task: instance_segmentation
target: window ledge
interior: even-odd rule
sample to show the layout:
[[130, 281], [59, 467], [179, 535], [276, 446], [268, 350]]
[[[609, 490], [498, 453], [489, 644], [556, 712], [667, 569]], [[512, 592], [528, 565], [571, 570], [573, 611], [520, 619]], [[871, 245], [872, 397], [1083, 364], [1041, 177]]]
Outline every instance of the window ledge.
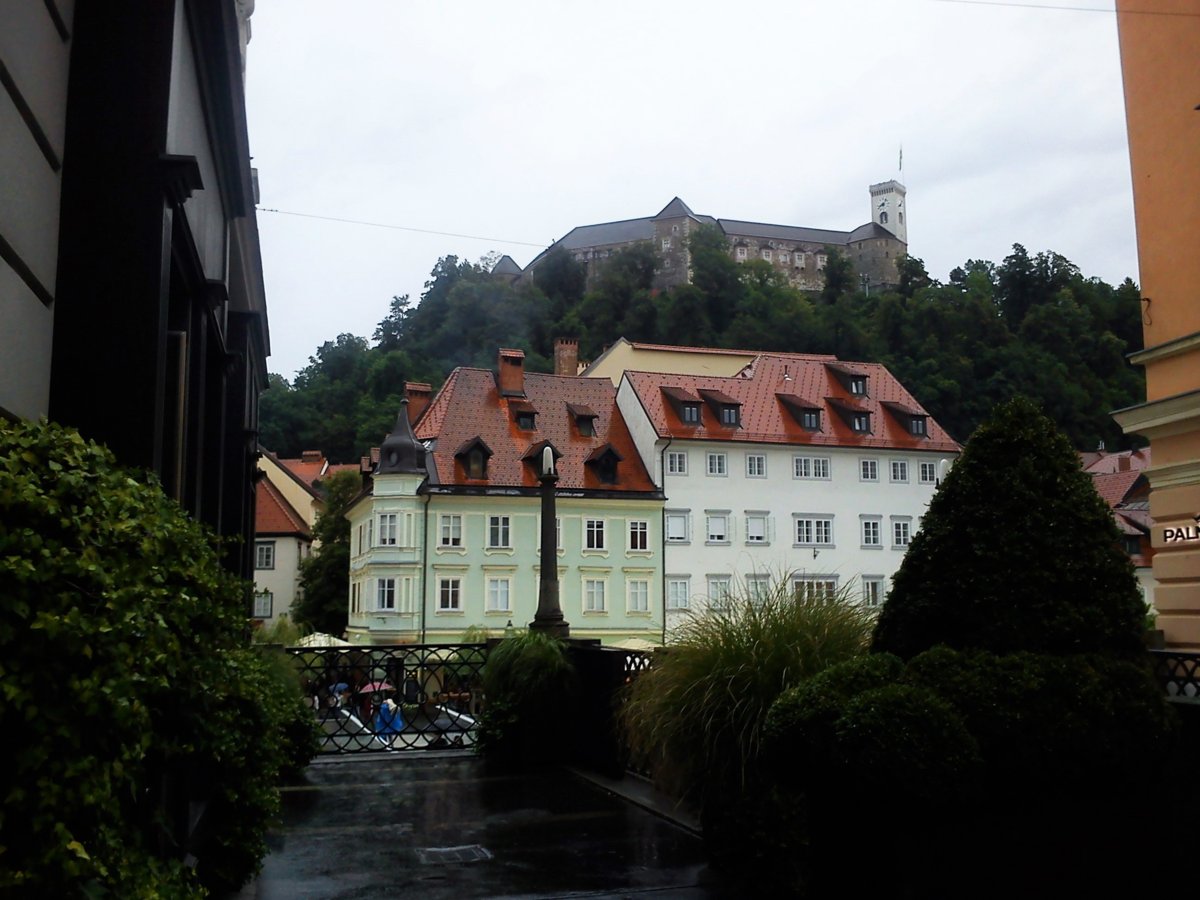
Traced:
[[485, 555], [491, 556], [495, 555], [512, 556], [515, 552], [514, 548], [510, 547], [485, 547]]
[[435, 549], [435, 553], [445, 555], [466, 555], [467, 551], [465, 547], [461, 546], [437, 546]]

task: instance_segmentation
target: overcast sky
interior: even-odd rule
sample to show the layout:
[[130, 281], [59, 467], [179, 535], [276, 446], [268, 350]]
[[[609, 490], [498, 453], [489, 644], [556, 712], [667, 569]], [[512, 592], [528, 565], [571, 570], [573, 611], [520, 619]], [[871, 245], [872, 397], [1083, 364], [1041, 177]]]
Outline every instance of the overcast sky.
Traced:
[[[369, 337], [395, 295], [410, 293], [415, 303], [437, 258], [451, 254], [474, 260], [489, 252], [508, 253], [521, 265], [576, 225], [651, 216], [678, 195], [697, 213], [742, 220], [847, 230], [870, 220], [868, 184], [898, 177], [906, 186], [910, 250], [938, 280], [969, 258], [1001, 261], [1017, 241], [1033, 252], [1052, 249], [1112, 284], [1138, 273], [1115, 15], [1110, 0], [1054, 0], [1090, 11], [936, 0], [763, 0], [744, 4], [666, 0], [583, 2], [442, 0], [257, 0], [248, 55], [247, 96], [251, 145], [262, 191], [259, 220], [273, 351], [268, 368], [291, 378], [323, 342], [345, 332]], [[306, 216], [356, 220], [460, 236], [334, 222]]]

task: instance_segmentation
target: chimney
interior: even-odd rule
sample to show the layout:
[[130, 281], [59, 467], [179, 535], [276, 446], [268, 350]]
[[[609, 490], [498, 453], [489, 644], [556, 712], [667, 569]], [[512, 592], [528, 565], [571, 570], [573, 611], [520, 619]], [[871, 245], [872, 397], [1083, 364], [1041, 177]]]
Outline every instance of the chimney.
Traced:
[[554, 345], [554, 375], [562, 375], [575, 376], [579, 373], [578, 358], [578, 339], [556, 338]]
[[321, 462], [323, 458], [322, 452], [319, 450], [304, 450], [301, 455], [301, 460], [306, 463], [314, 463]]
[[1123, 454], [1118, 457], [1117, 464], [1117, 472], [1125, 472], [1130, 470], [1130, 459], [1127, 454]]
[[524, 384], [524, 354], [522, 350], [500, 348], [498, 356], [498, 381], [500, 395], [506, 397], [525, 397]]
[[425, 383], [405, 382], [405, 396], [408, 400], [408, 416], [410, 424], [415, 424], [430, 403], [432, 396], [431, 384]]

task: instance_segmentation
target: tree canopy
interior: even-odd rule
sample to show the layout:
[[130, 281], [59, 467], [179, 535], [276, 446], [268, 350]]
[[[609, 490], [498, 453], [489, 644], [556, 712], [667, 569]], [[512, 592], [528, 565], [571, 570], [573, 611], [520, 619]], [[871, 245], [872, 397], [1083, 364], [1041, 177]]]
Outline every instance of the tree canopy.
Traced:
[[670, 344], [833, 354], [843, 359], [882, 362], [956, 439], [966, 440], [995, 404], [1021, 392], [1037, 401], [1077, 448], [1130, 446], [1108, 413], [1141, 400], [1145, 378], [1124, 357], [1141, 347], [1139, 290], [1129, 278], [1116, 287], [1082, 274], [1074, 264], [1052, 250], [1032, 254], [1018, 243], [1001, 263], [969, 259], [942, 283], [931, 277], [918, 257], [903, 258], [896, 289], [866, 293], [855, 283], [849, 258], [828, 247], [824, 288], [808, 293], [791, 286], [780, 270], [759, 259], [737, 264], [716, 226], [702, 226], [688, 237], [691, 283], [661, 291], [653, 286], [658, 257], [649, 242], [617, 250], [593, 274], [561, 248], [547, 253], [528, 279], [493, 278], [491, 257], [473, 263], [450, 255], [437, 261], [415, 306], [407, 295], [392, 297], [372, 341], [346, 333], [322, 345], [292, 382], [273, 374], [261, 408], [261, 443], [286, 458], [317, 448], [337, 463], [356, 460], [384, 438], [399, 408], [405, 381], [429, 382], [435, 389], [455, 366], [493, 367], [499, 346], [523, 348], [529, 371], [551, 371], [555, 337], [576, 337], [582, 359], [593, 358], [618, 338]]

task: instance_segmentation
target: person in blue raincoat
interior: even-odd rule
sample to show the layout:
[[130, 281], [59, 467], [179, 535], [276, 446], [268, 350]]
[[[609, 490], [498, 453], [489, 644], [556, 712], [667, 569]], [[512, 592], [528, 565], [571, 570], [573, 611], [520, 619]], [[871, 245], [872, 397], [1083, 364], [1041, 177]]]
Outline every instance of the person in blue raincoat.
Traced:
[[393, 699], [388, 698], [379, 706], [374, 719], [374, 730], [377, 735], [394, 735], [399, 733], [404, 729], [405, 725], [400, 708]]

